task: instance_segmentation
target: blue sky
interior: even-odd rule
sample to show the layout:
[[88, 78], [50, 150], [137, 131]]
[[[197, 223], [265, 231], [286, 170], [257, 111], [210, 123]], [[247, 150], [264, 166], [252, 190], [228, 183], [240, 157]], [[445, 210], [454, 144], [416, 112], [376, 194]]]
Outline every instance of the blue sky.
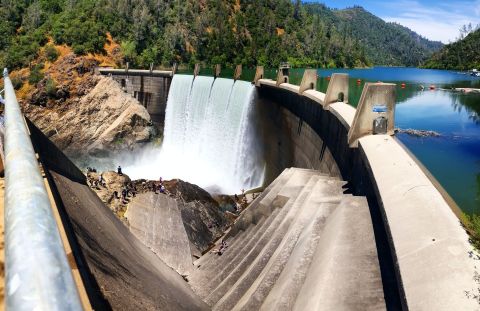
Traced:
[[396, 1], [350, 0], [304, 0], [304, 2], [318, 2], [326, 4], [328, 7], [341, 9], [355, 5], [359, 5], [386, 21], [397, 22], [411, 29], [429, 39], [448, 43], [458, 37], [460, 27], [465, 24], [471, 23], [474, 25], [480, 24], [480, 0], [460, 0], [456, 1], [450, 0], [445, 1], [425, 0], [400, 0]]

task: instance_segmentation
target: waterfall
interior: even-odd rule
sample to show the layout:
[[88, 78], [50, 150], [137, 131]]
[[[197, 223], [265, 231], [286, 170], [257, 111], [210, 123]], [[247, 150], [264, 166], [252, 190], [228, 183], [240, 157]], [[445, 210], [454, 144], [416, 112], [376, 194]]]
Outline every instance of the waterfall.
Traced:
[[197, 76], [195, 80], [191, 75], [174, 75], [172, 82], [167, 103], [163, 144], [160, 149], [151, 150], [136, 158], [135, 162], [124, 169], [134, 179], [142, 178], [155, 179], [161, 177], [165, 179], [178, 178], [198, 185], [212, 192], [230, 194], [239, 193], [241, 189], [249, 189], [261, 186], [263, 182], [264, 168], [262, 161], [253, 118], [253, 108], [255, 89], [249, 82], [228, 79]]

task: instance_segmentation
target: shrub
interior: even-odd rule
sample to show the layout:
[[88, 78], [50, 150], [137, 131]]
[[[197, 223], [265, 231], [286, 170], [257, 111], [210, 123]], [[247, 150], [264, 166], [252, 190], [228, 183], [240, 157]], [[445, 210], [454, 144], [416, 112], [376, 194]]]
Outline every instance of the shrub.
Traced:
[[36, 64], [31, 70], [30, 75], [28, 80], [31, 85], [34, 85], [41, 81], [44, 77], [44, 75], [42, 71], [44, 67], [44, 65], [42, 64]]
[[45, 53], [47, 60], [51, 62], [55, 62], [58, 58], [60, 53], [59, 52], [52, 44], [48, 44], [45, 48]]
[[21, 78], [17, 77], [11, 79], [12, 84], [15, 90], [18, 90], [22, 88], [23, 84], [23, 82]]
[[50, 78], [46, 81], [46, 91], [47, 95], [51, 98], [55, 98], [57, 91], [57, 86], [54, 80]]

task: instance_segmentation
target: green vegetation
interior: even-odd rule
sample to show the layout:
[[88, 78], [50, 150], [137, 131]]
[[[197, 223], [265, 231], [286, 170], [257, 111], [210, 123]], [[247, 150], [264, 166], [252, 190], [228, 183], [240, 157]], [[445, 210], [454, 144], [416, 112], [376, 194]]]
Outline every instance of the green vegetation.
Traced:
[[[17, 77], [13, 77], [11, 80], [13, 86], [15, 90], [17, 90], [21, 89], [23, 85], [23, 80], [22, 82], [21, 78]], [[3, 86], [2, 87], [3, 89]]]
[[461, 70], [480, 69], [480, 29], [471, 32], [462, 39], [463, 35], [461, 37], [458, 41], [447, 45], [440, 51], [432, 56], [425, 64], [424, 68], [448, 69]]
[[34, 85], [41, 81], [44, 77], [44, 75], [42, 71], [44, 67], [44, 64], [36, 64], [31, 70], [28, 80], [31, 85]]
[[58, 51], [53, 45], [49, 44], [45, 46], [45, 54], [48, 61], [52, 62], [56, 61], [59, 56], [60, 53]]
[[[28, 66], [38, 55], [40, 48], [46, 44], [50, 38], [57, 44], [68, 44], [77, 54], [102, 53], [108, 31], [120, 43], [125, 61], [136, 67], [148, 67], [150, 63], [169, 66], [174, 62], [188, 64], [199, 62], [229, 66], [237, 64], [274, 67], [284, 60], [297, 67], [360, 67], [374, 64], [391, 65], [416, 65], [438, 47], [437, 43], [429, 42], [403, 27], [386, 23], [360, 8], [333, 11], [321, 5], [302, 4], [300, 0], [207, 0], [203, 1], [193, 0], [176, 1], [172, 0], [142, 0], [138, 1], [122, 0], [0, 0], [0, 24], [1, 38], [0, 65], [16, 68]], [[47, 45], [47, 59], [54, 60], [56, 53]]]
[[55, 98], [56, 94], [57, 88], [56, 82], [52, 79], [51, 78], [47, 80], [46, 83], [45, 89], [47, 94], [50, 98]]
[[307, 11], [313, 14], [317, 14], [324, 20], [328, 20], [332, 28], [338, 29], [346, 37], [350, 37], [354, 38], [360, 42], [368, 59], [377, 65], [398, 66], [417, 66], [427, 59], [433, 52], [438, 50], [444, 45], [440, 42], [429, 41], [407, 28], [395, 23], [388, 23], [368, 12], [361, 7], [357, 6], [343, 10], [330, 10], [322, 4], [308, 4], [306, 7]]

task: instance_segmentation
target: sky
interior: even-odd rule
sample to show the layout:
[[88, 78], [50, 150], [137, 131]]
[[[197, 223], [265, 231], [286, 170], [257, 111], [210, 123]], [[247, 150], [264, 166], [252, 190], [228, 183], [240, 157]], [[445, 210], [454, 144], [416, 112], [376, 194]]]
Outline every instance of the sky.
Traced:
[[395, 0], [391, 1], [357, 0], [304, 0], [304, 2], [318, 2], [326, 4], [328, 7], [341, 9], [355, 5], [359, 5], [363, 7], [368, 11], [388, 22], [396, 22], [411, 29], [428, 39], [447, 43], [455, 41], [459, 34], [459, 29], [464, 25], [470, 23], [474, 26], [480, 24], [480, 0], [449, 0], [445, 1], [439, 0]]

